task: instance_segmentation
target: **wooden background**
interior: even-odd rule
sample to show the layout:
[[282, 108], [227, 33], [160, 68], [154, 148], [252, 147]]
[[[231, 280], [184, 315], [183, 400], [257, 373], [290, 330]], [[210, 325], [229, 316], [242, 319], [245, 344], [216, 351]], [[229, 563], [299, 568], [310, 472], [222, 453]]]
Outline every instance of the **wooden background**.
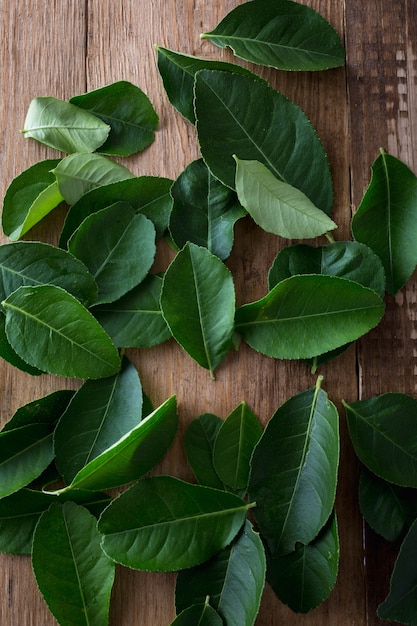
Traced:
[[[211, 29], [239, 0], [0, 0], [0, 184], [1, 198], [13, 177], [39, 160], [54, 157], [57, 153], [19, 135], [30, 100], [38, 94], [66, 98], [125, 78], [141, 87], [150, 97], [160, 117], [160, 129], [154, 144], [141, 154], [123, 161], [134, 173], [176, 177], [189, 162], [199, 156], [194, 130], [168, 103], [156, 66], [154, 44], [209, 58], [233, 60], [232, 55], [199, 38], [200, 33]], [[327, 18], [346, 41], [347, 67], [313, 74], [254, 69], [302, 107], [312, 121], [328, 152], [335, 186], [334, 220], [339, 224], [336, 239], [350, 239], [350, 217], [360, 201], [370, 177], [370, 167], [381, 147], [402, 159], [417, 173], [417, 67], [417, 8], [414, 0], [303, 0]], [[188, 421], [206, 411], [225, 417], [244, 399], [264, 423], [284, 400], [316, 383], [304, 362], [277, 362], [242, 346], [238, 353], [230, 353], [218, 370], [214, 383], [172, 340], [161, 347], [127, 353], [137, 366], [146, 392], [156, 405], [175, 392], [178, 398], [181, 428], [177, 441], [157, 471], [191, 479], [182, 451], [181, 438]], [[383, 623], [376, 618], [376, 608], [388, 591], [389, 578], [396, 547], [385, 547], [363, 525], [357, 507], [358, 468], [346, 432], [344, 410], [340, 410], [342, 449], [337, 505], [341, 545], [340, 574], [335, 590], [323, 605], [306, 616], [293, 614], [266, 588], [256, 626], [372, 626]], [[351, 401], [389, 391], [416, 394], [416, 282], [414, 278], [395, 298], [387, 298], [387, 312], [382, 324], [339, 358], [323, 368], [324, 387], [338, 407], [342, 398]], [[173, 600], [174, 575], [140, 573], [120, 568], [117, 572], [110, 617], [111, 626], [165, 626], [174, 619]], [[55, 623], [36, 588], [28, 558], [0, 555], [0, 625], [5, 626], [51, 626]], [[235, 248], [227, 264], [235, 276], [238, 304], [260, 298], [266, 291], [267, 270], [283, 241], [264, 234], [246, 218], [237, 224]], [[0, 363], [0, 398], [1, 420], [6, 422], [18, 407], [57, 388], [75, 387], [80, 383], [49, 376], [32, 378]], [[30, 233], [30, 238], [55, 242], [65, 211], [61, 209]], [[157, 263], [158, 269], [164, 269], [171, 254], [161, 245]]]

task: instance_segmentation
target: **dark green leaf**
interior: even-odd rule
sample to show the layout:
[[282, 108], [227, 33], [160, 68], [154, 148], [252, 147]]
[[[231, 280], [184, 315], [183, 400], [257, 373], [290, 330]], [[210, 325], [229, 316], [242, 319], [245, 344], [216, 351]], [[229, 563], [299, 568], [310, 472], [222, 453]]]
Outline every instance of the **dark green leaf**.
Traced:
[[281, 281], [262, 299], [239, 308], [236, 313], [236, 330], [252, 348], [271, 357], [293, 359], [310, 358], [336, 348], [356, 339], [370, 330], [378, 324], [384, 311], [384, 304], [381, 298], [372, 290], [350, 280], [334, 276], [314, 275], [298, 275]]
[[388, 393], [372, 398], [351, 403], [344, 403], [346, 411], [349, 432], [356, 454], [363, 464], [375, 474], [385, 480], [404, 487], [417, 487], [417, 400], [404, 394], [398, 393]]
[[104, 536], [102, 545], [105, 552], [116, 561], [131, 568], [156, 571], [172, 571], [195, 566], [207, 560], [230, 543], [243, 524], [249, 506], [236, 495], [198, 485], [192, 485], [167, 475], [142, 479], [115, 499], [103, 513], [99, 520], [99, 530]]
[[158, 125], [159, 119], [149, 99], [140, 88], [127, 81], [120, 81], [87, 93], [71, 98], [70, 103], [88, 111], [110, 126], [110, 132], [106, 141], [97, 151], [101, 153], [124, 156], [128, 156], [144, 149], [154, 140], [154, 132]]
[[212, 371], [217, 367], [231, 347], [234, 325], [235, 295], [232, 275], [225, 265], [205, 248], [188, 243], [177, 255], [165, 273], [161, 297], [161, 306], [164, 317], [175, 339], [201, 366]]
[[175, 597], [177, 612], [182, 611], [188, 606], [202, 602], [206, 596], [210, 597], [210, 602], [228, 626], [253, 626], [257, 614], [264, 585], [266, 564], [263, 546], [258, 534], [254, 532], [249, 521], [246, 521], [243, 530], [231, 544], [206, 563], [195, 568], [180, 572], [177, 577]]
[[3, 203], [2, 216], [2, 227], [5, 234], [13, 240], [17, 240], [64, 200], [60, 192], [54, 175], [52, 171], [58, 164], [60, 160], [44, 160], [32, 166], [13, 179], [6, 191]]
[[194, 605], [184, 610], [171, 624], [171, 626], [222, 626], [224, 623], [218, 614], [208, 603]]
[[312, 542], [306, 545], [298, 544], [293, 552], [277, 558], [271, 558], [267, 551], [267, 579], [278, 598], [287, 605], [295, 612], [306, 613], [315, 608], [325, 600], [333, 589], [337, 578], [339, 557], [339, 545], [336, 515], [333, 515], [324, 528]]
[[319, 388], [320, 378], [316, 387], [294, 396], [278, 408], [268, 423], [253, 453], [249, 489], [250, 499], [256, 503], [254, 515], [261, 533], [264, 538], [273, 557], [281, 556], [295, 550], [297, 542], [307, 544], [313, 540], [326, 522], [333, 508], [337, 479], [339, 448], [338, 414], [334, 405], [329, 401], [326, 393]]
[[11, 346], [6, 334], [5, 326], [6, 320], [5, 316], [2, 312], [0, 315], [0, 357], [15, 367], [34, 376], [40, 375], [44, 372], [30, 365], [20, 358]]
[[32, 424], [38, 423], [55, 425], [67, 407], [74, 394], [74, 390], [58, 390], [28, 403], [18, 408], [10, 420], [4, 426], [1, 432], [4, 432]]
[[41, 516], [34, 534], [32, 554], [32, 564], [38, 586], [49, 608], [61, 626], [106, 626], [108, 622], [110, 596], [114, 578], [115, 565], [102, 551], [100, 545], [100, 536], [97, 530], [95, 518], [83, 507], [71, 502], [61, 504], [55, 503]]
[[225, 72], [202, 70], [196, 74], [195, 101], [198, 137], [203, 158], [215, 177], [231, 188], [235, 186], [235, 155], [244, 160], [257, 160], [270, 168], [274, 176], [300, 190], [320, 209], [326, 213], [330, 213], [333, 199], [332, 182], [326, 154], [309, 120], [297, 106], [267, 84], [254, 78]]
[[213, 414], [206, 413], [193, 420], [189, 425], [184, 436], [184, 447], [188, 462], [195, 476], [200, 484], [218, 489], [223, 489], [224, 487], [215, 470], [213, 463], [213, 452], [214, 442], [222, 423], [221, 418]]
[[304, 71], [321, 70], [340, 66], [344, 64], [345, 55], [343, 45], [337, 33], [323, 17], [311, 8], [289, 0], [281, 0], [277, 3], [269, 0], [252, 0], [236, 7], [222, 19], [215, 29], [201, 36], [223, 48], [230, 46], [238, 57], [262, 65], [270, 66], [283, 70], [300, 70]]
[[352, 220], [352, 231], [355, 239], [366, 244], [380, 257], [385, 269], [387, 282], [387, 293], [394, 295], [404, 285], [411, 276], [417, 264], [417, 249], [415, 245], [417, 234], [417, 178], [411, 170], [398, 159], [381, 151], [380, 155], [374, 162], [372, 168], [372, 179], [359, 207]]
[[52, 285], [44, 285], [35, 287], [21, 287], [11, 294], [3, 303], [6, 314], [6, 333], [11, 346], [23, 360], [44, 371], [63, 376], [82, 378], [99, 378], [112, 375], [120, 369], [120, 359], [117, 351], [109, 337], [95, 319], [79, 301], [60, 288]]
[[141, 214], [136, 213], [131, 206], [123, 202], [118, 202], [87, 217], [71, 237], [68, 248], [71, 253], [86, 265], [97, 283], [98, 291], [97, 304], [115, 301], [139, 284], [146, 276], [153, 263], [156, 249], [155, 242], [155, 229], [151, 221]]

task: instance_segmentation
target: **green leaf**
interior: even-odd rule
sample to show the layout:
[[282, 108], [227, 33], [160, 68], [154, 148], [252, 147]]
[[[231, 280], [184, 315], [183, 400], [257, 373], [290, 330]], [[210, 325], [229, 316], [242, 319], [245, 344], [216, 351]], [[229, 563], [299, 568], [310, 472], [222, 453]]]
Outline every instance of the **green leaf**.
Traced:
[[417, 519], [411, 527], [401, 546], [399, 554], [395, 564], [391, 579], [389, 594], [383, 603], [379, 605], [377, 613], [380, 618], [386, 620], [394, 620], [398, 622], [415, 626], [417, 623], [417, 598], [416, 594], [417, 582]]
[[380, 155], [373, 164], [371, 181], [359, 207], [352, 220], [352, 231], [355, 239], [366, 244], [380, 257], [385, 269], [387, 282], [387, 292], [393, 296], [404, 285], [411, 276], [417, 264], [417, 253], [415, 242], [417, 235], [417, 178], [414, 174], [406, 165], [396, 158], [381, 151]]
[[195, 124], [195, 118], [193, 102], [194, 96], [194, 81], [196, 72], [203, 69], [212, 69], [248, 75], [255, 78], [255, 75], [247, 69], [235, 64], [199, 58], [191, 55], [182, 54], [156, 45], [158, 68], [169, 100], [174, 107], [181, 114], [193, 124]]
[[404, 487], [417, 487], [417, 401], [413, 397], [398, 393], [387, 393], [372, 398], [351, 403], [344, 403], [350, 436], [357, 456], [365, 466], [375, 474], [385, 480]]
[[33, 534], [37, 523], [42, 513], [47, 510], [52, 503], [58, 502], [72, 501], [83, 505], [95, 515], [99, 515], [105, 506], [109, 504], [111, 498], [104, 493], [96, 493], [89, 491], [76, 490], [57, 496], [30, 489], [23, 489], [0, 500], [0, 552], [11, 554], [31, 554]]
[[86, 381], [75, 394], [59, 421], [54, 434], [54, 444], [57, 467], [66, 482], [70, 483], [81, 469], [111, 447], [138, 425], [142, 417], [142, 389], [139, 377], [133, 365], [124, 356], [120, 372], [111, 377], [92, 381]]
[[241, 160], [235, 157], [237, 165], [236, 174], [236, 188], [239, 200], [254, 220], [263, 230], [289, 239], [298, 238], [304, 239], [317, 237], [337, 227], [335, 223], [321, 210], [316, 207], [303, 192], [276, 177], [267, 167], [258, 161]]
[[216, 611], [206, 602], [206, 603], [191, 606], [184, 610], [171, 624], [171, 626], [223, 626], [224, 623]]
[[262, 427], [256, 416], [250, 409], [245, 402], [241, 402], [231, 413], [222, 424], [215, 439], [213, 453], [213, 465], [221, 481], [226, 484], [234, 490], [247, 489], [250, 470], [250, 461], [254, 448], [262, 434]]
[[139, 284], [146, 276], [153, 263], [156, 251], [155, 240], [155, 229], [151, 221], [141, 214], [137, 214], [134, 209], [124, 202], [119, 202], [87, 217], [71, 237], [68, 248], [71, 253], [86, 265], [97, 283], [98, 291], [97, 304], [115, 301]]
[[110, 336], [117, 347], [150, 347], [161, 343], [171, 338], [171, 333], [162, 315], [160, 304], [160, 297], [162, 286], [162, 277], [155, 275], [148, 275], [140, 284], [115, 302], [95, 307], [93, 313], [105, 330]]
[[322, 70], [343, 65], [345, 58], [344, 48], [338, 34], [322, 16], [311, 8], [289, 0], [282, 0], [276, 3], [265, 0], [252, 0], [236, 7], [222, 19], [215, 29], [201, 36], [222, 48], [229, 46], [238, 57], [262, 65], [270, 66], [283, 70], [299, 70], [303, 71]]
[[173, 180], [149, 176], [142, 176], [102, 185], [89, 191], [83, 196], [69, 209], [60, 238], [59, 246], [65, 247], [71, 236], [84, 220], [88, 216], [117, 202], [127, 202], [138, 212], [142, 213], [154, 223], [156, 229], [157, 237], [161, 237], [168, 226], [169, 216], [172, 205], [170, 190]]
[[360, 337], [378, 324], [383, 314], [384, 304], [381, 298], [372, 290], [352, 281], [334, 276], [314, 275], [297, 275], [279, 282], [268, 294], [258, 301], [244, 305], [236, 311], [236, 330], [252, 348], [262, 353], [275, 358], [288, 359], [310, 358], [341, 346]]
[[316, 206], [327, 214], [331, 211], [333, 199], [332, 183], [328, 160], [322, 145], [312, 125], [303, 112], [292, 102], [264, 82], [250, 77], [226, 72], [202, 70], [196, 73], [195, 92], [195, 104], [198, 138], [203, 158], [214, 176], [233, 189], [235, 184], [235, 163], [232, 155], [238, 155], [241, 160], [256, 160], [266, 165], [277, 178], [302, 191]]
[[358, 242], [346, 241], [341, 241], [317, 247], [300, 244], [284, 247], [276, 256], [268, 274], [268, 284], [270, 289], [283, 280], [297, 274], [319, 274], [336, 276], [354, 281], [373, 290], [382, 298], [385, 291], [385, 273], [379, 257], [367, 246]]
[[267, 551], [267, 579], [278, 598], [290, 607], [293, 612], [306, 613], [315, 608], [325, 600], [333, 589], [337, 578], [339, 557], [339, 544], [336, 514], [334, 514], [324, 528], [312, 542], [306, 545], [298, 544], [293, 552], [277, 558], [271, 558]]
[[21, 286], [52, 284], [58, 286], [67, 291], [85, 304], [91, 304], [97, 297], [97, 286], [92, 276], [85, 265], [71, 254], [57, 247], [40, 242], [26, 241], [0, 245], [0, 297], [1, 301], [8, 297], [11, 293]]
[[59, 190], [55, 177], [51, 171], [58, 165], [59, 160], [44, 160], [32, 166], [13, 179], [6, 191], [3, 203], [2, 214], [2, 227], [5, 234], [13, 240], [17, 240], [61, 203], [64, 199]]
[[51, 97], [37, 97], [32, 100], [28, 109], [22, 133], [27, 137], [32, 138], [48, 146], [66, 153], [82, 152], [86, 153], [93, 152], [105, 142], [111, 128], [105, 123], [93, 115], [67, 102]]
[[328, 399], [327, 394], [318, 386], [321, 382], [320, 376], [316, 387], [296, 395], [279, 407], [268, 423], [253, 453], [249, 489], [250, 499], [257, 503], [253, 515], [273, 557], [281, 556], [295, 550], [297, 542], [307, 544], [315, 538], [329, 517], [333, 507], [336, 489], [339, 452], [338, 414], [336, 408]]
[[7, 496], [26, 486], [43, 472], [53, 459], [52, 430], [49, 424], [39, 423], [34, 423], [7, 431], [0, 432], [0, 498]]
[[99, 520], [99, 531], [104, 535], [102, 546], [109, 557], [122, 564], [135, 569], [158, 571], [174, 571], [195, 566], [207, 560], [230, 543], [243, 524], [249, 505], [235, 495], [207, 487], [189, 484], [170, 476], [158, 476], [143, 479], [116, 498], [102, 514]]
[[74, 153], [60, 161], [56, 167], [52, 170], [56, 178], [60, 192], [69, 205], [73, 205], [88, 191], [101, 185], [128, 179], [135, 177], [127, 168], [103, 156], [96, 154]]
[[70, 485], [57, 493], [64, 492], [73, 489], [104, 490], [124, 485], [141, 477], [153, 468], [164, 456], [174, 439], [178, 426], [178, 416], [176, 410], [176, 399], [174, 395], [159, 407], [128, 432], [80, 469], [73, 479]]
[[215, 439], [222, 423], [221, 418], [213, 414], [206, 413], [191, 421], [184, 435], [184, 448], [188, 463], [194, 474], [198, 482], [202, 485], [218, 489], [224, 489], [224, 485], [216, 473], [213, 463], [213, 450]]
[[61, 288], [51, 285], [33, 287], [21, 287], [11, 294], [3, 303], [6, 314], [6, 335], [12, 347], [21, 358], [33, 366], [47, 372], [63, 376], [81, 378], [99, 378], [112, 375], [120, 369], [120, 359], [117, 351], [109, 337], [88, 310], [77, 300]]
[[233, 245], [233, 229], [235, 222], [247, 213], [237, 200], [235, 193], [212, 176], [203, 160], [199, 159], [191, 163], [177, 179], [171, 189], [174, 202], [170, 218], [169, 228], [172, 238], [177, 246], [181, 248], [189, 241], [201, 246], [207, 247], [211, 252], [223, 260], [229, 256]]
[[61, 626], [106, 626], [108, 622], [110, 596], [114, 578], [115, 565], [102, 551], [100, 545], [100, 536], [97, 530], [95, 518], [83, 507], [71, 502], [53, 504], [41, 517], [36, 528], [33, 541], [32, 558], [33, 569], [38, 586], [49, 608]]
[[232, 275], [223, 263], [205, 248], [188, 243], [175, 257], [165, 274], [161, 296], [161, 308], [165, 319], [175, 339], [199, 364], [212, 372], [220, 363], [231, 347], [234, 325], [235, 295]]
[[119, 81], [93, 91], [71, 98], [70, 103], [88, 111], [110, 126], [110, 132], [104, 144], [98, 149], [100, 153], [124, 156], [128, 156], [142, 150], [153, 142], [159, 119], [149, 99], [140, 88], [127, 81]]
[[396, 541], [411, 524], [417, 516], [417, 490], [396, 486], [381, 479], [363, 468], [361, 473], [359, 487], [359, 503], [362, 515], [372, 529], [388, 541]]
[[202, 602], [206, 596], [210, 597], [210, 602], [228, 626], [252, 626], [257, 615], [264, 586], [266, 565], [263, 546], [258, 534], [254, 532], [249, 521], [246, 521], [243, 530], [231, 544], [216, 555], [209, 561], [195, 568], [180, 572], [177, 577], [175, 593], [175, 599], [177, 612], [182, 611], [188, 606]]
[[74, 390], [59, 390], [32, 401], [18, 408], [12, 417], [3, 427], [1, 432], [9, 431], [18, 428], [32, 424], [50, 424], [53, 428], [66, 409], [70, 401], [74, 394]]
[[43, 372], [37, 368], [33, 367], [20, 358], [12, 347], [7, 337], [5, 328], [6, 320], [5, 314], [1, 313], [0, 316], [0, 357], [15, 367], [34, 376], [41, 375]]

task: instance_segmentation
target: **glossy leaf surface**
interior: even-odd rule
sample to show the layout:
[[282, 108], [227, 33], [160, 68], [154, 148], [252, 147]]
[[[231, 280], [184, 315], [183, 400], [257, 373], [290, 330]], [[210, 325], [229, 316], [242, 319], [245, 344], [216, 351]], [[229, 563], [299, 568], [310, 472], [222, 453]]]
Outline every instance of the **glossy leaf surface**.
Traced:
[[100, 545], [101, 538], [97, 530], [95, 518], [83, 507], [71, 502], [61, 504], [55, 503], [41, 516], [34, 534], [32, 554], [32, 564], [37, 584], [49, 608], [61, 626], [106, 626], [108, 622], [110, 596], [114, 578], [115, 565], [102, 551]]
[[188, 243], [177, 255], [165, 273], [161, 297], [161, 306], [164, 317], [175, 339], [199, 364], [212, 372], [219, 364], [231, 346], [234, 324], [235, 296], [232, 275], [223, 263], [205, 248]]
[[7, 337], [5, 328], [6, 320], [5, 314], [1, 313], [0, 316], [0, 357], [10, 364], [24, 372], [28, 373], [34, 376], [40, 375], [44, 372], [34, 367], [25, 362], [15, 351], [12, 347]]
[[335, 406], [329, 401], [326, 393], [317, 386], [291, 398], [279, 407], [268, 423], [253, 453], [249, 490], [250, 500], [256, 502], [254, 514], [259, 529], [273, 558], [295, 550], [297, 543], [307, 544], [313, 540], [326, 522], [333, 508], [336, 486], [339, 455], [339, 438], [338, 415]]
[[95, 319], [79, 301], [62, 289], [52, 285], [44, 285], [35, 287], [21, 287], [10, 295], [3, 303], [6, 314], [6, 333], [11, 346], [23, 360], [44, 371], [59, 375], [80, 378], [99, 378], [112, 375], [120, 369], [120, 359], [117, 351], [109, 337]]
[[113, 155], [128, 156], [144, 149], [154, 140], [154, 132], [158, 125], [159, 119], [148, 97], [140, 88], [127, 81], [119, 81], [106, 86], [72, 98], [69, 102], [81, 108], [88, 111], [110, 126], [110, 132], [104, 144], [99, 147], [98, 152]]
[[102, 546], [105, 552], [117, 562], [135, 569], [158, 571], [173, 571], [194, 566], [207, 560], [230, 543], [243, 524], [248, 507], [244, 501], [232, 494], [202, 486], [189, 484], [170, 476], [158, 476], [141, 480], [115, 499], [103, 513], [99, 521], [99, 531], [104, 534]]
[[223, 626], [224, 623], [218, 614], [208, 603], [191, 606], [184, 610], [171, 624], [171, 626]]
[[292, 102], [264, 82], [251, 77], [217, 71], [200, 70], [196, 75], [195, 92], [196, 127], [202, 155], [213, 175], [233, 189], [235, 185], [235, 164], [233, 154], [244, 160], [256, 160], [268, 166], [277, 178], [302, 191], [316, 206], [327, 214], [331, 211], [333, 195], [329, 166], [324, 149], [313, 127], [303, 112]]
[[393, 156], [382, 152], [373, 164], [371, 181], [359, 207], [352, 220], [352, 231], [355, 239], [366, 244], [380, 257], [385, 269], [387, 282], [387, 293], [394, 295], [404, 285], [411, 276], [417, 264], [417, 253], [415, 243], [417, 235], [417, 177], [405, 164]]
[[210, 413], [206, 413], [191, 421], [184, 435], [184, 448], [187, 458], [188, 463], [199, 483], [199, 484], [218, 489], [224, 489], [224, 486], [215, 470], [213, 462], [213, 453], [214, 443], [218, 432], [223, 422], [220, 417]]
[[252, 348], [271, 357], [295, 359], [312, 357], [334, 349], [356, 339], [378, 324], [383, 314], [384, 306], [382, 299], [372, 290], [352, 281], [334, 276], [314, 275], [297, 275], [279, 282], [264, 298], [241, 307], [236, 311], [236, 330]]

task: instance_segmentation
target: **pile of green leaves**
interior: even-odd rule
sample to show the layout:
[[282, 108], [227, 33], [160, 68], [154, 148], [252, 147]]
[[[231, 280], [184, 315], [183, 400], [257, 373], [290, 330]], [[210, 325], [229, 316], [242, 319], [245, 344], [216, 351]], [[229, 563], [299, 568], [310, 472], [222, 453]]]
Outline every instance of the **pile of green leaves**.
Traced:
[[[45, 372], [84, 380], [77, 392], [60, 391], [21, 407], [0, 432], [0, 550], [16, 554], [31, 554], [36, 581], [55, 618], [63, 625], [106, 625], [115, 563], [142, 570], [179, 571], [175, 597], [178, 625], [254, 625], [266, 577], [278, 597], [295, 611], [306, 612], [320, 604], [332, 590], [337, 576], [339, 548], [334, 504], [339, 454], [338, 414], [320, 384], [293, 397], [278, 408], [264, 429], [244, 401], [224, 420], [208, 412], [190, 423], [183, 443], [198, 484], [190, 484], [170, 476], [145, 476], [167, 452], [179, 424], [174, 395], [155, 410], [142, 390], [138, 375], [123, 349], [150, 347], [172, 338], [211, 375], [240, 340], [271, 358], [309, 360], [314, 370], [376, 326], [384, 313], [384, 291], [393, 295], [405, 284], [416, 266], [416, 177], [401, 161], [383, 151], [374, 163], [372, 181], [352, 222], [353, 241], [334, 241], [333, 190], [328, 159], [319, 137], [301, 109], [256, 74], [235, 64], [206, 60], [157, 47], [158, 67], [170, 102], [194, 126], [201, 153], [174, 181], [162, 177], [136, 176], [110, 157], [131, 155], [151, 145], [159, 118], [144, 92], [124, 80], [63, 102], [49, 96], [32, 100], [22, 132], [68, 156], [37, 162], [10, 183], [3, 202], [2, 228], [11, 241], [0, 247], [0, 357], [33, 376]], [[344, 65], [344, 48], [332, 27], [317, 12], [291, 1], [252, 0], [235, 8], [213, 31], [202, 36], [252, 62], [287, 70], [319, 70]], [[290, 244], [279, 251], [268, 274], [268, 291], [260, 300], [235, 307], [234, 279], [226, 263], [233, 246], [234, 224], [243, 217], [281, 238], [303, 240], [327, 236], [327, 245]], [[63, 201], [69, 206], [57, 246], [20, 239]], [[175, 257], [162, 275], [151, 273], [159, 239], [165, 238], [175, 250]], [[123, 487], [114, 499], [107, 491]]]

